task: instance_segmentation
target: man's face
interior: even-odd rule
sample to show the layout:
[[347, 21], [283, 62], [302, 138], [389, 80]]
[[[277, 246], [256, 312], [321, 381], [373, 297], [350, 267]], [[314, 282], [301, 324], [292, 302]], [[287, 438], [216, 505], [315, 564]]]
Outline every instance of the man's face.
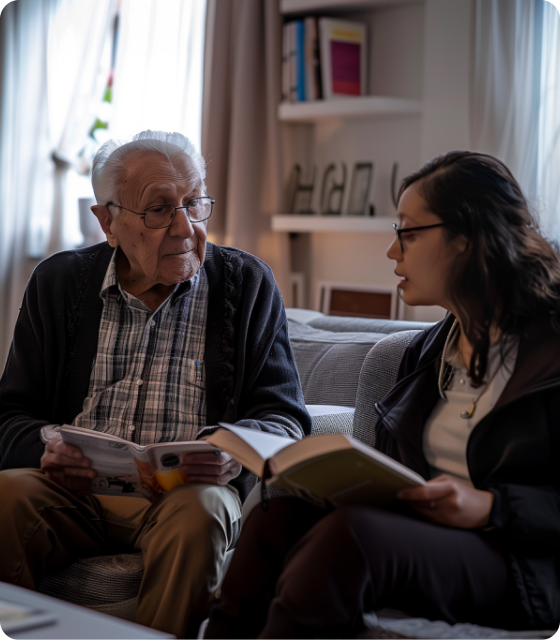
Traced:
[[[150, 229], [145, 226], [142, 217], [124, 209], [110, 208], [108, 219], [108, 230], [104, 227], [109, 244], [114, 247], [119, 246], [130, 264], [130, 276], [135, 283], [141, 280], [153, 286], [159, 284], [170, 286], [188, 280], [196, 274], [204, 261], [207, 236], [207, 222], [191, 224], [184, 210], [178, 210], [171, 226], [164, 229]], [[185, 206], [191, 198], [202, 195], [200, 174], [186, 153], [170, 161], [163, 155], [156, 152], [137, 152], [128, 157], [123, 176], [124, 184], [118, 204], [136, 212], [143, 212], [150, 206], [161, 204], [172, 204], [176, 206]]]

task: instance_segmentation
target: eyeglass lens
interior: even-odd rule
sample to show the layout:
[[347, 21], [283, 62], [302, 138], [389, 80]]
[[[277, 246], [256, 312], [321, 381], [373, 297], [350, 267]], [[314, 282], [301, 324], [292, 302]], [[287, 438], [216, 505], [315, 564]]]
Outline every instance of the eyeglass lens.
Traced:
[[[163, 228], [170, 225], [175, 215], [176, 208], [170, 204], [156, 205], [148, 208], [145, 212], [145, 223], [148, 228]], [[212, 200], [209, 198], [197, 198], [192, 200], [187, 206], [178, 208], [187, 210], [189, 219], [194, 222], [200, 222], [210, 217], [212, 210]]]

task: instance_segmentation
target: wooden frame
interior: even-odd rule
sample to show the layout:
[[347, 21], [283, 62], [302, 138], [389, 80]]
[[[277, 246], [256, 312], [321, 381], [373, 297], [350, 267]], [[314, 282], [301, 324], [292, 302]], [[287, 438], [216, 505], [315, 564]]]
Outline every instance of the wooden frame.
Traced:
[[362, 284], [327, 282], [319, 282], [317, 288], [316, 309], [327, 315], [339, 315], [353, 317], [375, 318], [395, 320], [399, 318], [399, 301], [397, 287], [380, 285], [375, 286]]

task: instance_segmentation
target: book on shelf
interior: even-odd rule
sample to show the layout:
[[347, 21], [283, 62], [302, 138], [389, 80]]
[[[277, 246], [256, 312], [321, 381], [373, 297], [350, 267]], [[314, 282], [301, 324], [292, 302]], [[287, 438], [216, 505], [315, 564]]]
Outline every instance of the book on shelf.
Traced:
[[282, 60], [281, 75], [282, 85], [281, 98], [282, 102], [286, 102], [290, 100], [290, 69], [289, 65], [290, 57], [290, 23], [286, 23], [283, 25], [282, 44]]
[[220, 422], [221, 428], [204, 439], [228, 453], [236, 460], [264, 480], [267, 485], [274, 485], [322, 507], [350, 504], [363, 504], [378, 505], [392, 501], [399, 490], [406, 487], [425, 484], [423, 478], [400, 463], [354, 438], [340, 434], [310, 436], [300, 440], [296, 440]]
[[318, 26], [317, 17], [310, 16], [304, 19], [305, 33], [305, 96], [307, 101], [319, 100], [322, 96], [321, 87], [320, 66], [319, 49]]
[[323, 98], [328, 99], [352, 95], [356, 96], [365, 95], [366, 91], [366, 54], [367, 36], [366, 25], [362, 23], [328, 18], [319, 18], [318, 22], [320, 45], [322, 83]]
[[297, 79], [296, 83], [297, 89], [297, 101], [306, 101], [305, 70], [305, 26], [303, 20], [297, 20], [293, 23], [296, 25], [296, 52], [297, 74]]
[[298, 97], [298, 73], [297, 50], [297, 24], [291, 21], [288, 25], [288, 66], [289, 90], [289, 94], [288, 98], [290, 102], [296, 102]]
[[92, 482], [91, 493], [106, 495], [120, 495], [132, 497], [149, 497], [155, 494], [164, 493], [188, 480], [178, 469], [184, 461], [184, 454], [191, 452], [217, 451], [217, 449], [205, 440], [156, 443], [148, 445], [140, 445], [109, 434], [73, 426], [64, 425], [58, 429], [63, 440], [80, 448], [85, 457], [89, 458], [98, 475]]

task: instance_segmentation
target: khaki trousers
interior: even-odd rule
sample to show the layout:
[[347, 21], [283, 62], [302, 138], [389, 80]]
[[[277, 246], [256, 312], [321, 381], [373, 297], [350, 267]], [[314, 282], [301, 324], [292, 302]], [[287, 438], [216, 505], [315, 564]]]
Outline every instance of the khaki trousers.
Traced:
[[205, 484], [184, 484], [164, 495], [154, 504], [142, 498], [98, 496], [76, 497], [35, 469], [15, 469], [0, 472], [0, 580], [34, 590], [45, 574], [81, 557], [128, 551], [142, 551], [145, 570], [138, 597], [136, 621], [141, 624], [174, 634], [179, 638], [196, 637], [200, 623], [206, 615], [209, 603], [218, 584], [225, 553], [234, 544], [241, 516], [241, 503], [235, 488]]

